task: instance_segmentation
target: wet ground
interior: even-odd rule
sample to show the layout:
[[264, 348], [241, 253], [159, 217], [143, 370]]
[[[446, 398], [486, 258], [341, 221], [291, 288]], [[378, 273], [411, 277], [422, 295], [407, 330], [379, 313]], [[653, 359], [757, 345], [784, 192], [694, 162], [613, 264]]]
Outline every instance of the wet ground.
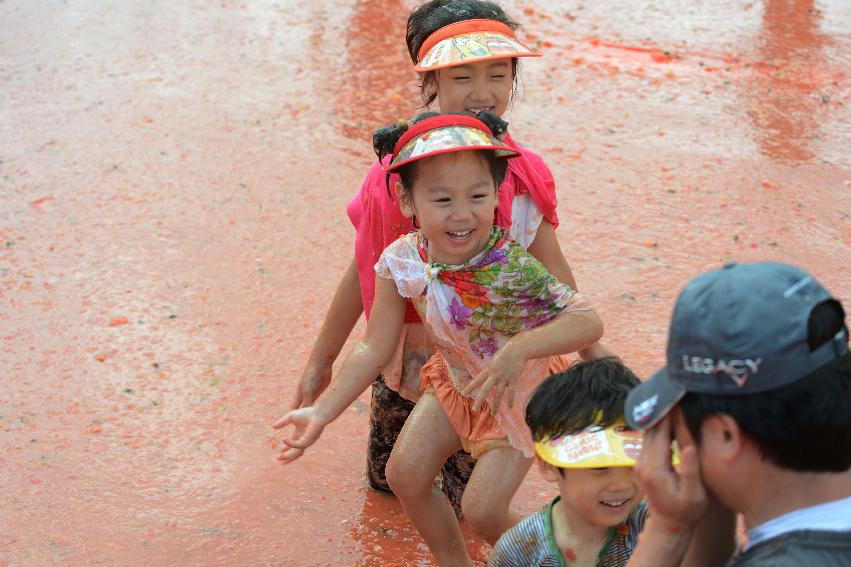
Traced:
[[[175, 2], [0, 0], [0, 486], [0, 565], [428, 565], [429, 555], [394, 499], [365, 491], [363, 480], [368, 398], [363, 396], [301, 461], [284, 469], [274, 459], [267, 432], [293, 388], [336, 282], [351, 255], [352, 231], [344, 211], [371, 161], [370, 130], [414, 110], [417, 100], [402, 37], [411, 2], [380, 0]], [[607, 342], [644, 376], [662, 362], [668, 316], [679, 287], [694, 274], [729, 260], [783, 259], [808, 268], [851, 305], [851, 4], [844, 1], [531, 1], [503, 2], [546, 56], [522, 62], [522, 89], [509, 117], [515, 139], [542, 153], [558, 182], [561, 242], [580, 283], [607, 323]], [[533, 472], [515, 502], [529, 512], [555, 493]], [[472, 535], [469, 546], [480, 560], [488, 547]]]

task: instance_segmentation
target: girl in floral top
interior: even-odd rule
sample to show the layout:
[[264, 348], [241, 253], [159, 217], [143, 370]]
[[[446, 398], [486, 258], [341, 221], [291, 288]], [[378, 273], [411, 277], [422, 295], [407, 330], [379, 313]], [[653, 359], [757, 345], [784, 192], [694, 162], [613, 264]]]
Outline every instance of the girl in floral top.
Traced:
[[531, 463], [534, 451], [522, 414], [531, 391], [548, 375], [550, 356], [573, 352], [595, 343], [602, 334], [602, 324], [594, 312], [501, 228], [493, 225], [498, 189], [510, 158], [518, 153], [498, 140], [508, 125], [487, 111], [476, 116], [422, 114], [410, 127], [400, 122], [378, 131], [373, 141], [380, 160], [392, 151], [393, 157], [387, 171], [400, 174], [395, 190], [402, 210], [419, 229], [400, 238], [386, 248], [376, 265], [376, 295], [365, 338], [352, 351], [332, 384], [314, 405], [287, 413], [274, 427], [294, 426], [283, 441], [292, 449], [284, 453], [285, 460], [294, 460], [319, 437], [321, 431], [364, 391], [393, 355], [403, 322], [407, 299], [412, 300], [436, 353], [422, 369], [421, 387], [424, 392], [404, 426], [387, 466], [388, 482], [441, 565], [471, 565], [453, 509], [443, 494], [431, 486], [445, 459], [463, 446], [478, 460], [461, 504], [469, 524], [492, 542], [520, 519], [508, 506]]

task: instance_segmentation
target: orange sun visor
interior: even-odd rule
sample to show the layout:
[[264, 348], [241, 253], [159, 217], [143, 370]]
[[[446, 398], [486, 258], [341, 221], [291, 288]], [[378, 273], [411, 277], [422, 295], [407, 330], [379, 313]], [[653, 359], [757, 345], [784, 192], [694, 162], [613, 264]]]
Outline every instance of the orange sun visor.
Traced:
[[473, 19], [458, 22], [442, 27], [429, 36], [423, 44], [418, 53], [418, 62], [414, 69], [419, 72], [424, 72], [461, 65], [482, 60], [521, 57], [538, 57], [543, 54], [534, 51], [518, 40], [513, 29], [499, 21], [486, 19]]

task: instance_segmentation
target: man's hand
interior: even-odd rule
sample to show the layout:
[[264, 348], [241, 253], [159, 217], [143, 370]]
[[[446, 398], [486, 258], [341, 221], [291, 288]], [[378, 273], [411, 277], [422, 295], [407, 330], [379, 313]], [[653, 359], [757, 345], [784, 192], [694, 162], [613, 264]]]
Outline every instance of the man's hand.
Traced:
[[[652, 428], [645, 431], [642, 451], [635, 468], [637, 477], [649, 501], [650, 515], [639, 538], [639, 543], [628, 563], [627, 567], [672, 567], [680, 565], [690, 546], [695, 527], [707, 509], [709, 501], [705, 487], [701, 479], [697, 448], [682, 419], [680, 411], [676, 409]], [[676, 438], [680, 449], [680, 463], [675, 469], [672, 465], [671, 443]]]
[[[702, 480], [696, 445], [678, 410], [673, 412], [644, 434], [643, 448], [635, 468], [638, 479], [648, 498], [656, 523], [672, 534], [690, 531], [705, 513], [709, 503], [707, 492]], [[671, 443], [675, 438], [679, 446], [680, 463], [676, 468], [672, 466], [672, 456]]]

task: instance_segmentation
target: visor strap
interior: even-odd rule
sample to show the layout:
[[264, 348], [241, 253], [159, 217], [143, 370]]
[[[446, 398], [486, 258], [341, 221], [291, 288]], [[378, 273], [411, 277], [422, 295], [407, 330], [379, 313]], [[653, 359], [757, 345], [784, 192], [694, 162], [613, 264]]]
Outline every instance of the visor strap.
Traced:
[[813, 351], [810, 356], [813, 369], [819, 368], [824, 365], [844, 355], [848, 352], [848, 338], [845, 328], [842, 328], [833, 338]]

